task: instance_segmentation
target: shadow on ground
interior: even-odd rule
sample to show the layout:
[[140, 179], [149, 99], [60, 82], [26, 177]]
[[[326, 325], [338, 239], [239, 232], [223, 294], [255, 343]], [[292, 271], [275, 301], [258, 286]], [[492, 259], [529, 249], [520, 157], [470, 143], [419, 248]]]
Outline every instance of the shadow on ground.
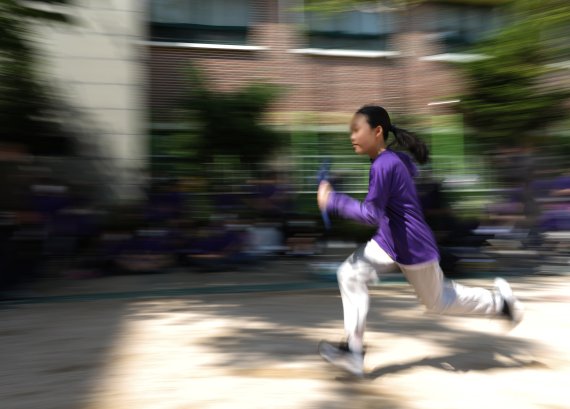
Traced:
[[[316, 408], [356, 407], [361, 408], [391, 407], [396, 409], [405, 407], [392, 392], [377, 387], [376, 380], [421, 367], [427, 367], [445, 371], [460, 372], [505, 370], [515, 368], [547, 368], [543, 363], [530, 358], [540, 346], [531, 341], [512, 337], [495, 331], [486, 332], [449, 325], [448, 321], [422, 313], [412, 292], [405, 287], [395, 286], [383, 292], [382, 298], [373, 300], [368, 326], [369, 331], [430, 341], [450, 353], [437, 356], [416, 357], [402, 362], [376, 366], [363, 381], [356, 382], [319, 362], [316, 349], [319, 334], [339, 339], [342, 335], [342, 312], [341, 301], [336, 290], [293, 294], [285, 293], [238, 295], [204, 297], [199, 304], [188, 305], [188, 310], [205, 314], [208, 320], [223, 320], [224, 335], [202, 334], [200, 343], [218, 356], [224, 357], [216, 364], [242, 376], [285, 378], [299, 377], [329, 380], [331, 400], [317, 404]], [[263, 369], [308, 360], [315, 361], [315, 370], [285, 369], [278, 373]], [[169, 309], [167, 305], [157, 305], [155, 309], [147, 310], [147, 314], [183, 313], [186, 307], [178, 305], [175, 309]], [[389, 352], [391, 345], [371, 345], [371, 348]], [[175, 325], [189, 324], [182, 318]]]
[[[0, 374], [4, 380], [0, 386], [0, 394], [16, 404], [9, 409], [40, 407], [45, 409], [86, 408], [82, 402], [93, 394], [104, 373], [115, 344], [121, 336], [121, 328], [128, 323], [143, 321], [158, 322], [153, 328], [180, 327], [179, 335], [187, 345], [197, 345], [217, 358], [210, 364], [228, 374], [238, 374], [242, 377], [301, 379], [326, 381], [326, 398], [313, 403], [312, 408], [406, 408], [394, 391], [383, 388], [379, 380], [421, 367], [458, 372], [502, 370], [527, 367], [545, 368], [541, 362], [520, 357], [532, 356], [541, 345], [495, 332], [484, 332], [465, 327], [450, 326], [450, 321], [422, 313], [412, 292], [406, 286], [393, 286], [383, 290], [380, 297], [374, 297], [367, 328], [381, 337], [426, 340], [447, 352], [438, 356], [418, 356], [418, 351], [402, 362], [388, 362], [371, 370], [366, 380], [356, 382], [341, 375], [320, 361], [316, 349], [319, 338], [339, 339], [342, 335], [342, 308], [338, 290], [314, 291], [290, 293], [235, 294], [166, 298], [147, 300], [127, 300], [26, 306], [1, 310], [0, 339], [5, 357]], [[377, 343], [368, 347], [376, 351], [389, 352], [394, 345]], [[310, 369], [297, 369], [285, 365], [308, 361]], [[157, 384], [169, 380], [156, 379]], [[174, 359], [194, 359], [181, 356]], [[170, 351], [159, 351], [167, 356]]]
[[25, 409], [34, 408], [53, 409], [82, 408], [104, 375], [104, 370], [121, 328], [124, 305], [115, 303], [97, 303], [67, 304], [67, 309], [55, 304], [0, 309], [0, 345], [2, 345], [2, 365], [0, 369], [0, 393], [3, 409]]

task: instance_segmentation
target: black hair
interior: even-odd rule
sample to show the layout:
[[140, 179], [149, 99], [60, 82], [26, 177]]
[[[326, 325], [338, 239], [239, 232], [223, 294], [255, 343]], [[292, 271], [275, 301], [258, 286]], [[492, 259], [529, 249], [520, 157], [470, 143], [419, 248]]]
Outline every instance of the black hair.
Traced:
[[[388, 112], [383, 107], [372, 105], [367, 105], [360, 108], [356, 113], [365, 116], [371, 128], [375, 128], [379, 126], [382, 128], [384, 140], [388, 138], [389, 131], [394, 134], [396, 144], [410, 152], [419, 164], [425, 164], [429, 159], [429, 151], [425, 143], [418, 137], [414, 134], [404, 129], [394, 126], [391, 122]], [[394, 142], [387, 146], [392, 146]]]

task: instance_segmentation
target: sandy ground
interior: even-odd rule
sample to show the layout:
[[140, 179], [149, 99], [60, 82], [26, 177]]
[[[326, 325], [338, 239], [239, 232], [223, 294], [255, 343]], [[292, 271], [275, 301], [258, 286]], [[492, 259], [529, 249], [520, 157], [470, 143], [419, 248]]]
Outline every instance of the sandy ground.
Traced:
[[[342, 408], [485, 409], [570, 408], [570, 280], [566, 277], [512, 278], [513, 287], [526, 306], [526, 320], [508, 334], [502, 321], [480, 318], [441, 317], [425, 314], [407, 284], [392, 284], [374, 288], [367, 336], [366, 379], [358, 381], [348, 378], [320, 359], [315, 350], [320, 339], [338, 340], [342, 336], [341, 303], [336, 289], [236, 294], [129, 297], [91, 301], [62, 301], [48, 299], [34, 304], [0, 304], [0, 408], [5, 409], [91, 409], [276, 408], [315, 409]], [[468, 284], [491, 286], [491, 280], [469, 280]]]

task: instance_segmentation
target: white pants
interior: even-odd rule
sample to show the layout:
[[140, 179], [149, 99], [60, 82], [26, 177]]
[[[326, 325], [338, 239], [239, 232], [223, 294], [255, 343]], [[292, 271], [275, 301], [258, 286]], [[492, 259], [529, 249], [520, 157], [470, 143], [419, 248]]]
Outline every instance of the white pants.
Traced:
[[379, 275], [395, 270], [399, 267], [407, 280], [413, 287], [419, 300], [424, 304], [428, 311], [443, 314], [461, 314], [498, 315], [503, 306], [499, 295], [482, 288], [466, 287], [445, 278], [437, 261], [416, 265], [403, 265], [395, 263], [391, 258], [374, 240], [370, 241], [356, 250], [339, 268], [337, 274], [343, 305], [345, 331], [348, 338], [350, 349], [357, 351], [362, 350], [364, 332], [369, 305], [368, 285], [377, 280]]

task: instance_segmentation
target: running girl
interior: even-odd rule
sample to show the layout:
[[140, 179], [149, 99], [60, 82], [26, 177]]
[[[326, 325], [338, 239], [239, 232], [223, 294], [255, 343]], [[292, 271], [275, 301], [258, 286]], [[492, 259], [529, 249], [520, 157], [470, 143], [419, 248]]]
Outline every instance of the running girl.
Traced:
[[363, 376], [363, 340], [369, 303], [368, 284], [377, 279], [377, 275], [390, 270], [397, 266], [414, 289], [418, 298], [429, 311], [444, 314], [471, 314], [506, 317], [515, 325], [521, 321], [523, 314], [522, 304], [516, 299], [507, 281], [499, 278], [495, 279], [495, 290], [467, 287], [445, 279], [439, 265], [439, 255], [435, 239], [424, 219], [413, 179], [417, 171], [409, 156], [403, 153], [394, 151], [386, 143], [390, 132], [398, 145], [408, 150], [420, 164], [428, 161], [428, 151], [426, 145], [414, 135], [392, 125], [388, 112], [380, 106], [364, 106], [355, 113], [351, 123], [351, 142], [355, 153], [369, 156], [371, 160], [368, 194], [363, 202], [334, 191], [329, 183], [324, 180], [319, 186], [317, 197], [319, 208], [331, 214], [379, 227], [373, 238], [354, 252], [340, 267], [337, 274], [343, 305], [345, 330], [347, 341], [337, 346], [324, 342], [319, 347], [322, 356], [330, 362], [359, 376]]

